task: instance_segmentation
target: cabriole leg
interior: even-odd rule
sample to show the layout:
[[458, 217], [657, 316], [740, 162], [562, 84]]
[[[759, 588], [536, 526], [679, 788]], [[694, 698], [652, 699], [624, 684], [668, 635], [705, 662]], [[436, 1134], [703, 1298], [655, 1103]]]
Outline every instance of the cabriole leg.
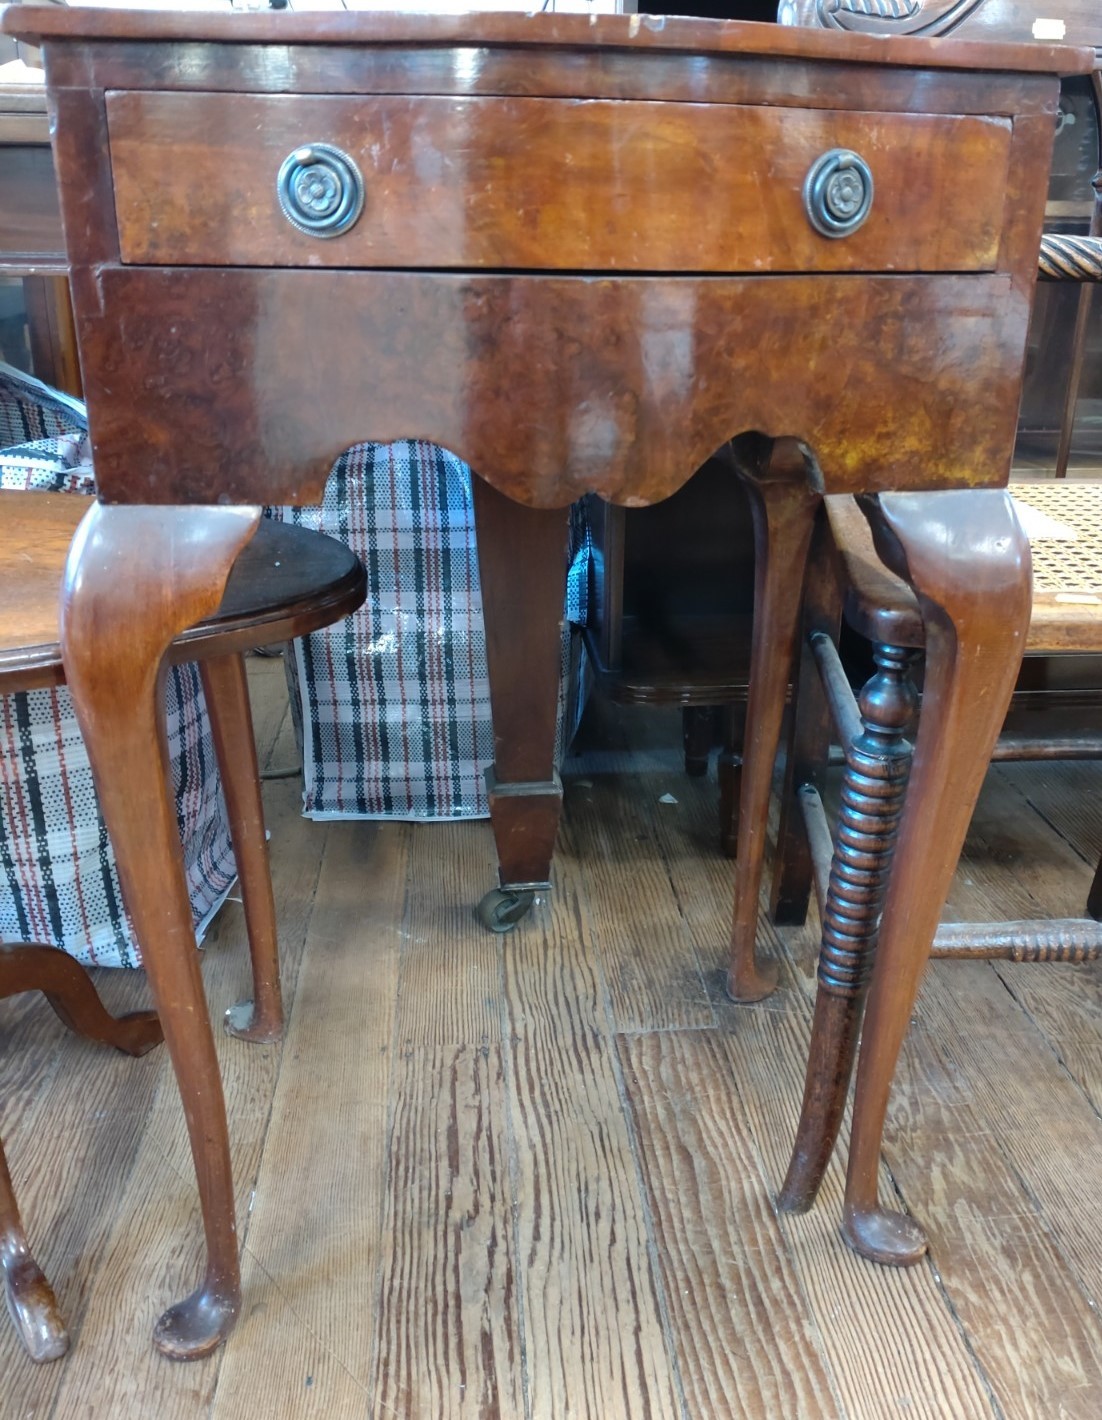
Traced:
[[755, 538], [755, 600], [735, 871], [735, 900], [727, 991], [733, 1001], [758, 1001], [776, 989], [777, 964], [759, 962], [755, 951], [770, 792], [788, 685], [793, 667], [802, 601], [804, 570], [819, 496], [808, 487], [805, 459], [789, 441], [778, 441], [756, 468], [740, 463], [753, 515]]
[[899, 1266], [916, 1262], [926, 1250], [925, 1233], [911, 1217], [880, 1207], [877, 1192], [880, 1147], [891, 1082], [922, 974], [984, 776], [1012, 694], [1032, 611], [1030, 548], [1005, 489], [962, 490], [881, 495], [867, 506], [880, 558], [915, 589], [924, 621], [926, 656], [923, 701], [907, 798], [884, 906], [860, 1052], [842, 1235], [855, 1250], [870, 1259]]
[[163, 1315], [154, 1330], [154, 1345], [173, 1359], [191, 1359], [210, 1353], [231, 1330], [240, 1306], [240, 1281], [228, 1136], [222, 1088], [200, 973], [169, 778], [162, 684], [165, 652], [177, 634], [217, 609], [234, 559], [256, 528], [260, 509], [240, 507], [132, 507], [95, 504], [82, 522], [70, 553], [61, 602], [61, 645], [67, 679], [90, 759], [125, 898], [142, 950], [150, 985], [180, 1089], [197, 1175], [207, 1246], [206, 1275], [197, 1291]]
[[19, 1338], [31, 1359], [39, 1363], [57, 1359], [68, 1351], [69, 1337], [50, 1285], [33, 1257], [23, 1229], [3, 1148], [0, 1142], [0, 1270], [3, 1274], [6, 1304]]

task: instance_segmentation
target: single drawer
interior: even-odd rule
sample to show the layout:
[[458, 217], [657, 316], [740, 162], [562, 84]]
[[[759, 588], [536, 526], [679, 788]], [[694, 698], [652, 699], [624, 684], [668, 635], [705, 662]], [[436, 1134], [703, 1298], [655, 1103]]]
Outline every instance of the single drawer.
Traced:
[[[1007, 175], [1011, 123], [1002, 119], [631, 101], [512, 98], [271, 96], [114, 91], [106, 99], [122, 260], [142, 264], [696, 272], [908, 271], [988, 271], [996, 265]], [[347, 154], [363, 177], [362, 211], [341, 235], [325, 237], [297, 230], [276, 192], [282, 167], [298, 151], [300, 172], [315, 160], [319, 143]], [[808, 174], [831, 150], [853, 150], [867, 165], [874, 189], [868, 216], [849, 236], [823, 236], [808, 217]], [[325, 175], [298, 195], [323, 206], [332, 195], [332, 178]]]

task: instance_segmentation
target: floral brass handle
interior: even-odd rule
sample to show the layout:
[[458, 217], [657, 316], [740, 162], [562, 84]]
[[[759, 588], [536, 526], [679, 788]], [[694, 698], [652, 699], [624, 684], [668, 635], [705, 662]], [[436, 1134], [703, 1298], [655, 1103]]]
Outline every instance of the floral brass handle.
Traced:
[[822, 235], [832, 238], [846, 237], [856, 231], [866, 220], [872, 205], [874, 187], [872, 174], [866, 162], [854, 151], [839, 148], [827, 151], [813, 164], [806, 177], [803, 190], [805, 211], [812, 226]]
[[277, 193], [281, 209], [289, 222], [302, 233], [324, 238], [335, 237], [349, 230], [358, 219], [363, 209], [365, 192], [363, 178], [354, 160], [341, 150], [327, 143], [313, 143], [297, 148], [282, 162], [277, 179]]

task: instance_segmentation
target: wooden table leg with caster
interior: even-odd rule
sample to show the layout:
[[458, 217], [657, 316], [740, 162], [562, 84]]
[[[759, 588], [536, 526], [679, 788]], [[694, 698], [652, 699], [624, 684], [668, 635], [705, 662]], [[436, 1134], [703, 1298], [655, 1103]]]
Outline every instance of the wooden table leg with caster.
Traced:
[[562, 622], [566, 580], [569, 509], [534, 510], [515, 503], [476, 476], [473, 485], [496, 760], [487, 777], [488, 798], [499, 863], [500, 886], [487, 892], [478, 906], [478, 917], [489, 930], [507, 932], [530, 910], [536, 892], [549, 890], [550, 868], [561, 810], [562, 788], [554, 764]]

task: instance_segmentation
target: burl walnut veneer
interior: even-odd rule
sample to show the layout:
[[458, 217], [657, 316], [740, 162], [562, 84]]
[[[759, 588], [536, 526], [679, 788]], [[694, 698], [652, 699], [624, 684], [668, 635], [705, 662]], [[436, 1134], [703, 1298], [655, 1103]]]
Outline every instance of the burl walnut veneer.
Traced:
[[[958, 648], [943, 703], [971, 729], [943, 763], [924, 724], [913, 774], [944, 818], [935, 834], [924, 817], [900, 842], [897, 879], [923, 878], [936, 899], [959, 849], [978, 777], [1006, 705], [1028, 609], [1029, 553], [1005, 498], [1061, 73], [1088, 71], [1092, 56], [1046, 46], [966, 45], [654, 17], [167, 14], [25, 7], [6, 11], [2, 29], [43, 45], [81, 356], [102, 498], [99, 535], [127, 567], [127, 595], [72, 563], [62, 641], [94, 733], [124, 711], [118, 680], [147, 695], [153, 666], [176, 630], [208, 612], [249, 529], [226, 504], [315, 501], [335, 456], [355, 441], [424, 438], [447, 446], [472, 464], [497, 749], [490, 798], [507, 916], [547, 881], [561, 798], [552, 756], [568, 504], [587, 491], [631, 506], [662, 500], [733, 436], [756, 493], [759, 601], [747, 738], [776, 747], [776, 679], [788, 675], [812, 517], [823, 489], [869, 495], [904, 573]], [[740, 868], [733, 992], [750, 998], [770, 986], [752, 951], [768, 777], [744, 775], [742, 819], [753, 828]], [[128, 535], [122, 503], [202, 503], [227, 532], [197, 547], [189, 572]], [[197, 1351], [229, 1329], [231, 1309], [205, 1307], [203, 1289], [175, 1312]], [[202, 1129], [192, 1134], [206, 1201], [224, 1187], [216, 1217], [232, 1219], [227, 1181], [204, 1176]], [[911, 490], [937, 489], [941, 521], [916, 517]], [[208, 1240], [227, 1289], [233, 1228]], [[880, 950], [909, 929], [888, 901]], [[158, 1003], [199, 1023], [202, 998]], [[99, 650], [94, 676], [80, 643], [93, 630]], [[865, 1190], [870, 1228], [892, 1227]]]

